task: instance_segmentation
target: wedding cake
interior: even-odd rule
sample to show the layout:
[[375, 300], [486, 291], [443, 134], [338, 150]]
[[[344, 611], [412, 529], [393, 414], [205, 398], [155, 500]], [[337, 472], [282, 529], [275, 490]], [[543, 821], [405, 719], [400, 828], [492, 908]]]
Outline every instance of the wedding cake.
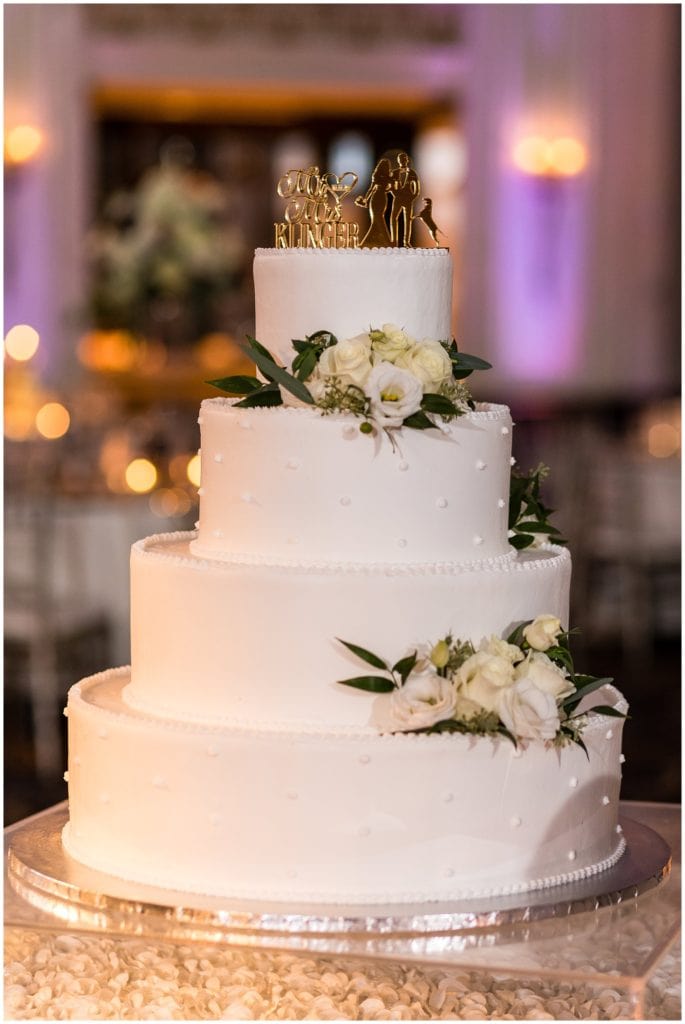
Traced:
[[473, 403], [462, 381], [478, 362], [443, 341], [450, 336], [452, 265], [447, 249], [326, 245], [257, 249], [254, 265], [258, 378], [230, 378], [235, 397], [206, 399], [200, 408], [201, 460], [200, 516], [196, 531], [153, 536], [134, 544], [131, 560], [132, 667], [107, 671], [72, 686], [68, 699], [70, 820], [64, 831], [64, 847], [73, 858], [102, 872], [154, 886], [229, 897], [347, 904], [422, 901], [532, 890], [586, 877], [613, 865], [625, 848], [618, 821], [623, 697], [606, 681], [575, 674], [566, 643], [571, 562], [566, 548], [548, 541], [519, 549], [511, 544], [510, 503], [512, 420], [505, 406]]

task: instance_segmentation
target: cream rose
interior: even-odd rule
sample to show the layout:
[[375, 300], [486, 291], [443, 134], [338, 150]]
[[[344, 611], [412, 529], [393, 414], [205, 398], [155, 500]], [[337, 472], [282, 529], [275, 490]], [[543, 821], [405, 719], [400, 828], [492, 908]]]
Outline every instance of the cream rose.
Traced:
[[385, 709], [388, 731], [406, 731], [427, 728], [438, 722], [452, 717], [455, 705], [455, 692], [452, 682], [432, 672], [412, 674], [403, 686], [390, 694]]
[[454, 678], [457, 691], [457, 712], [459, 717], [470, 718], [482, 711], [498, 712], [501, 691], [514, 683], [514, 669], [512, 663], [508, 658], [491, 654], [486, 651], [478, 651], [465, 661], [457, 671]]
[[355, 337], [340, 341], [336, 344], [325, 349], [321, 356], [318, 366], [320, 374], [324, 377], [337, 376], [343, 384], [353, 384], [363, 388], [372, 370], [371, 355], [371, 341], [368, 334], [361, 334]]
[[522, 678], [517, 680], [510, 686], [500, 691], [499, 698], [498, 714], [507, 729], [517, 738], [536, 740], [549, 740], [554, 738], [559, 728], [560, 722], [556, 701], [553, 695], [538, 688], [530, 679]]
[[535, 618], [523, 631], [523, 636], [530, 646], [539, 651], [545, 651], [556, 643], [558, 637], [562, 630], [561, 621], [556, 617], [549, 614], [544, 614]]
[[398, 357], [410, 349], [415, 343], [407, 334], [394, 324], [384, 324], [381, 330], [370, 332], [374, 361], [384, 361], [395, 363]]
[[371, 401], [371, 416], [380, 427], [400, 427], [404, 419], [419, 409], [423, 395], [421, 384], [413, 375], [386, 361], [377, 364], [371, 372], [366, 383], [365, 390]]
[[506, 659], [512, 664], [519, 662], [524, 658], [524, 654], [518, 646], [510, 644], [495, 635], [492, 635], [488, 638], [484, 638], [481, 642], [477, 650]]
[[539, 689], [551, 695], [558, 700], [574, 692], [574, 687], [568, 678], [564, 669], [556, 665], [546, 654], [538, 652], [530, 652], [525, 660], [516, 666], [516, 679], [527, 679]]
[[441, 384], [450, 379], [452, 375], [452, 366], [450, 358], [447, 352], [440, 342], [426, 339], [417, 343], [397, 358], [396, 365], [406, 369], [421, 381], [424, 391], [433, 392], [438, 390]]

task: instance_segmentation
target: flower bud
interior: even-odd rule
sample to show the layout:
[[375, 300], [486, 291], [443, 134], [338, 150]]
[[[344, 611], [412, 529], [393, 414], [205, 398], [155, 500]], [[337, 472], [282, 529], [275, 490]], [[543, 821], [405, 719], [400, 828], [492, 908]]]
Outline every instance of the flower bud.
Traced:
[[430, 660], [437, 669], [441, 669], [445, 667], [449, 660], [450, 653], [448, 643], [444, 640], [439, 640], [434, 646], [430, 654]]

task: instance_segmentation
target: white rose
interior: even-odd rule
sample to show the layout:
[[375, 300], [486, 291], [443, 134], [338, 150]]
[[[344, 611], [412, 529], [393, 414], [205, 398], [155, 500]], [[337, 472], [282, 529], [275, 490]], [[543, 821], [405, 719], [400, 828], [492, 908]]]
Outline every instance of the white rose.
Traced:
[[407, 334], [394, 324], [384, 324], [381, 331], [372, 331], [370, 335], [371, 339], [374, 358], [377, 361], [383, 360], [388, 362], [395, 363], [398, 357], [412, 347], [416, 343]]
[[448, 353], [440, 342], [426, 339], [417, 343], [397, 358], [396, 364], [406, 369], [420, 380], [426, 392], [434, 392], [438, 390], [441, 384], [450, 379], [452, 375], [452, 365]]
[[455, 705], [455, 691], [451, 681], [439, 676], [433, 672], [413, 673], [403, 686], [395, 690], [375, 709], [375, 721], [386, 731], [408, 731], [416, 729], [428, 728], [438, 722], [452, 717]]
[[533, 649], [540, 651], [545, 651], [556, 643], [557, 638], [562, 631], [561, 621], [556, 617], [549, 614], [544, 614], [535, 618], [523, 631], [524, 638]]
[[514, 680], [514, 669], [510, 659], [479, 650], [467, 659], [456, 672], [454, 679], [457, 691], [457, 712], [459, 717], [469, 718], [482, 711], [493, 712], [498, 711], [501, 690], [510, 687]]
[[423, 395], [421, 384], [413, 375], [383, 360], [375, 366], [368, 377], [365, 390], [371, 401], [371, 417], [382, 427], [400, 427], [404, 419], [419, 409]]
[[559, 728], [560, 722], [556, 701], [553, 695], [538, 688], [530, 679], [522, 678], [515, 681], [513, 685], [500, 691], [498, 713], [506, 728], [517, 738], [536, 740], [549, 740], [554, 738]]
[[343, 384], [353, 384], [363, 388], [368, 378], [372, 368], [371, 357], [371, 340], [368, 334], [361, 334], [356, 337], [340, 341], [335, 345], [326, 348], [322, 354], [318, 364], [319, 372], [325, 377], [337, 376]]
[[488, 638], [482, 639], [478, 649], [479, 651], [507, 659], [510, 663], [514, 664], [520, 661], [524, 658], [524, 654], [518, 646], [510, 644], [495, 635], [492, 635]]
[[527, 679], [539, 689], [551, 695], [558, 700], [574, 692], [574, 687], [568, 678], [564, 669], [556, 665], [546, 654], [537, 652], [530, 652], [524, 661], [516, 667], [516, 679]]

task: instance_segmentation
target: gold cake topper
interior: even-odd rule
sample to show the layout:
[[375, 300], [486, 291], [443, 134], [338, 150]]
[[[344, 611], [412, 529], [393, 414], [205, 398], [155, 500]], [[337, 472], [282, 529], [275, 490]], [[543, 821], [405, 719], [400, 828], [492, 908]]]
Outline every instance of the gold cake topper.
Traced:
[[372, 173], [368, 190], [354, 199], [355, 205], [367, 212], [370, 221], [363, 235], [358, 221], [343, 219], [343, 203], [356, 186], [359, 177], [350, 170], [339, 176], [329, 172], [322, 174], [316, 165], [304, 170], [290, 170], [279, 180], [277, 190], [280, 197], [288, 200], [283, 221], [275, 223], [275, 247], [280, 248], [343, 248], [416, 247], [413, 237], [415, 220], [422, 221], [437, 247], [439, 229], [433, 220], [431, 199], [423, 196], [423, 207], [415, 214], [415, 205], [421, 196], [421, 183], [407, 153], [403, 151], [392, 151], [379, 159]]

